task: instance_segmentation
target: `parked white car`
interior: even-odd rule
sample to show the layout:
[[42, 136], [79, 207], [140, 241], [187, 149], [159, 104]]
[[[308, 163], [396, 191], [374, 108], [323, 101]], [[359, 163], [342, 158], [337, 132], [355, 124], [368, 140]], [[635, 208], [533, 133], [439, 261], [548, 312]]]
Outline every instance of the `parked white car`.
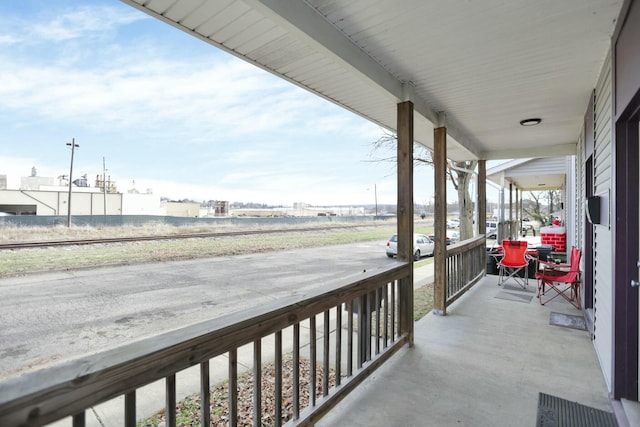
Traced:
[[[435, 244], [428, 236], [421, 234], [414, 234], [414, 260], [417, 261], [423, 256], [433, 256]], [[391, 236], [386, 245], [386, 255], [391, 258], [397, 255], [397, 241], [399, 235], [395, 234]]]
[[487, 221], [486, 224], [486, 237], [489, 239], [495, 239], [497, 238], [497, 234], [498, 222], [492, 221]]
[[459, 219], [448, 219], [446, 224], [447, 228], [458, 228], [460, 224], [460, 223]]

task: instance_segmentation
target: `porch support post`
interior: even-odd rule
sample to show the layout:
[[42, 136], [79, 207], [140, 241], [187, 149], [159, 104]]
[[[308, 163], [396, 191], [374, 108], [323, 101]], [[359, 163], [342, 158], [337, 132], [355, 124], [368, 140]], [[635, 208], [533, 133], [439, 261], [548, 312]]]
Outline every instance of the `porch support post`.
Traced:
[[509, 185], [509, 221], [513, 221], [513, 185], [511, 182]]
[[[477, 206], [478, 235], [484, 235], [485, 241], [485, 247], [486, 245], [486, 213], [487, 209], [486, 196], [486, 160], [478, 160], [477, 193], [476, 207]], [[479, 254], [480, 259], [478, 261], [480, 265], [486, 265], [486, 257], [489, 256], [484, 253]], [[486, 267], [484, 273], [487, 274]]]
[[410, 100], [397, 104], [397, 211], [398, 245], [397, 258], [402, 261], [409, 262], [411, 266], [409, 276], [400, 280], [399, 293], [401, 307], [400, 330], [401, 334], [407, 332], [409, 337], [409, 346], [413, 345], [413, 245], [414, 222], [413, 201], [413, 104]]
[[520, 210], [521, 226], [523, 225], [524, 219], [525, 218], [524, 213], [524, 191], [525, 190], [521, 189], [520, 198]]
[[520, 197], [519, 199], [520, 191], [519, 189], [516, 185], [515, 192], [515, 196], [516, 200], [515, 205], [515, 209], [516, 231], [516, 237], [521, 234], [522, 227], [520, 211]]
[[438, 127], [434, 129], [434, 151], [433, 155], [434, 173], [434, 192], [435, 196], [434, 219], [435, 240], [434, 261], [434, 314], [446, 315], [446, 265], [447, 261], [446, 242], [446, 213], [447, 207], [446, 200], [446, 127]]
[[487, 207], [486, 198], [486, 160], [478, 160], [478, 190], [477, 194], [478, 218], [478, 233], [481, 235], [486, 233], [486, 205]]
[[508, 227], [504, 227], [507, 232], [507, 239], [512, 240], [514, 236], [513, 237], [513, 232], [512, 228], [513, 224], [513, 184], [509, 182], [509, 208]]

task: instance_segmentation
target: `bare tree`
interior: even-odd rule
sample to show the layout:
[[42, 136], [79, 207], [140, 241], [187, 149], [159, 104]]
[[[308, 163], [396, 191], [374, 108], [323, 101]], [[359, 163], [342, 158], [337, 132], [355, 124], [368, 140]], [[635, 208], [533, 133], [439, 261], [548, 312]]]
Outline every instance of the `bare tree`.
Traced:
[[529, 194], [532, 200], [523, 200], [523, 210], [528, 217], [534, 220], [538, 221], [542, 224], [544, 224], [546, 214], [542, 212], [542, 206], [540, 200], [540, 196], [539, 192], [530, 191]]
[[548, 190], [547, 194], [546, 195], [548, 201], [549, 213], [550, 217], [561, 205], [561, 192], [558, 190]]
[[[537, 191], [530, 191], [529, 194], [532, 200], [528, 203], [523, 203], [523, 209], [528, 216], [544, 225], [547, 219], [555, 212], [556, 208], [560, 206], [561, 200], [561, 192], [558, 190], [548, 190], [543, 192]], [[546, 207], [541, 201], [546, 200]]]
[[[473, 237], [473, 214], [475, 205], [469, 192], [469, 185], [471, 182], [477, 165], [477, 161], [451, 161], [447, 160], [447, 179], [451, 181], [457, 192], [460, 215], [460, 240], [468, 239]], [[433, 151], [419, 144], [414, 144], [414, 154], [413, 158], [414, 166], [423, 166], [425, 165], [433, 167]], [[373, 151], [378, 153], [380, 149], [386, 148], [395, 147], [397, 143], [397, 135], [385, 130], [380, 138], [373, 143]], [[396, 163], [396, 156], [390, 156], [385, 158], [376, 158], [375, 161], [387, 161]]]
[[473, 223], [474, 203], [469, 192], [469, 187], [478, 162], [474, 160], [472, 161], [461, 161], [448, 163], [447, 170], [451, 181], [458, 194], [458, 201], [460, 212], [460, 240], [468, 239], [473, 237]]

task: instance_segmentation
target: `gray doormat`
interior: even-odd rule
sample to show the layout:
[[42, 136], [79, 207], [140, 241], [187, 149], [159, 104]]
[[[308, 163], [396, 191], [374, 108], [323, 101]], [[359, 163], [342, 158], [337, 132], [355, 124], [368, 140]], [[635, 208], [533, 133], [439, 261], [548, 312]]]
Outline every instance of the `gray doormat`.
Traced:
[[590, 407], [574, 402], [554, 396], [543, 393], [539, 393], [539, 398], [537, 414], [536, 427], [618, 427], [617, 423], [613, 414], [605, 411]]
[[573, 329], [582, 330], [586, 331], [587, 327], [586, 322], [583, 316], [563, 314], [564, 313], [551, 312], [549, 324]]
[[500, 291], [495, 297], [495, 298], [526, 303], [530, 303], [534, 295], [527, 295], [522, 293], [510, 292]]
[[503, 290], [517, 291], [531, 293], [537, 292], [531, 287], [527, 286], [527, 288], [523, 288], [520, 286], [508, 284], [503, 285]]

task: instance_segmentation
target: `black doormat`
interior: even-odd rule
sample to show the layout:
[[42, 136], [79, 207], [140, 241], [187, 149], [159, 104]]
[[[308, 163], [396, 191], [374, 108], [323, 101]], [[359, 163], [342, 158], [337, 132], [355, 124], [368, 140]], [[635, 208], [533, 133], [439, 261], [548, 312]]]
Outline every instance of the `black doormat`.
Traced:
[[586, 331], [587, 327], [586, 322], [583, 316], [574, 315], [570, 315], [561, 313], [551, 312], [549, 324], [573, 329], [582, 330]]
[[539, 393], [539, 398], [537, 414], [536, 427], [617, 427], [618, 425], [614, 416], [611, 412], [601, 410], [554, 396], [543, 393]]

